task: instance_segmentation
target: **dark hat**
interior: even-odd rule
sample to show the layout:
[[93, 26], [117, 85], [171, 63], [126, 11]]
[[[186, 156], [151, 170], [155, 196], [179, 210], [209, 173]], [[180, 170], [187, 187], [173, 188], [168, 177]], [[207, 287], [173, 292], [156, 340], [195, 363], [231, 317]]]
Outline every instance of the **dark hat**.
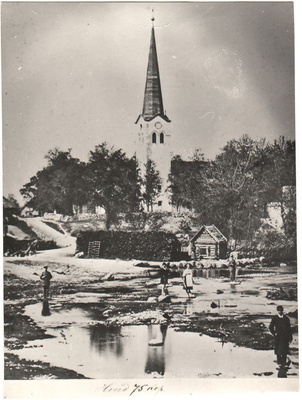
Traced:
[[44, 266], [45, 269], [49, 268], [47, 267], [49, 266]]
[[277, 311], [283, 311], [283, 306], [279, 305], [278, 307], [277, 305]]

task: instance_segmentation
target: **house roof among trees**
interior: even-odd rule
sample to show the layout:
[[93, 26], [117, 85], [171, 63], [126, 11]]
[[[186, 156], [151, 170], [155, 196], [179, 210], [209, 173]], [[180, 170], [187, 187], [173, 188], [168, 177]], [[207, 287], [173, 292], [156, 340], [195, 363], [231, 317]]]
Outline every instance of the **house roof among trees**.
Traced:
[[215, 225], [203, 225], [200, 229], [193, 237], [191, 240], [191, 242], [195, 242], [201, 234], [206, 232], [207, 233], [212, 237], [214, 241], [218, 243], [223, 242], [227, 242], [227, 238], [223, 235]]

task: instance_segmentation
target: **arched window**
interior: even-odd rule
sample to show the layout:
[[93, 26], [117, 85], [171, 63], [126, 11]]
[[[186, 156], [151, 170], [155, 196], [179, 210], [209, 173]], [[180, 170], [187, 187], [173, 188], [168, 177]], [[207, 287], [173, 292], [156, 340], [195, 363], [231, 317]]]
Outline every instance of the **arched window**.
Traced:
[[164, 134], [162, 131], [160, 134], [160, 143], [164, 143]]
[[152, 134], [152, 143], [156, 143], [157, 139], [156, 137], [156, 133], [154, 131]]

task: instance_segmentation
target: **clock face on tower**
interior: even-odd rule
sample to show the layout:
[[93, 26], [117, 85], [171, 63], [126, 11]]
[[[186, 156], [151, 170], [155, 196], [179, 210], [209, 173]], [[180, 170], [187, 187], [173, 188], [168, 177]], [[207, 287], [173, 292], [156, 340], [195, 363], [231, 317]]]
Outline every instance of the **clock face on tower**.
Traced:
[[159, 121], [155, 123], [155, 127], [158, 129], [160, 129], [162, 126], [161, 121], [160, 123]]

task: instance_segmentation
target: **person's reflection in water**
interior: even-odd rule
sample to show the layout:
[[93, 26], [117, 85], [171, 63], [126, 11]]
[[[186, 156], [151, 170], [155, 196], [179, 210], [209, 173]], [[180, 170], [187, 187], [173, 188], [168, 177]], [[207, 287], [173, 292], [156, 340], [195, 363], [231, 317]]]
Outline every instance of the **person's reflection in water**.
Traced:
[[49, 307], [49, 304], [47, 299], [44, 299], [42, 305], [43, 303], [42, 310], [42, 316], [49, 316], [51, 315]]
[[90, 333], [90, 340], [93, 347], [97, 348], [99, 352], [108, 352], [114, 354], [118, 357], [121, 357], [123, 354], [123, 345], [121, 331], [121, 327], [117, 327], [113, 326], [111, 327], [107, 327], [100, 325], [97, 325], [89, 327]]
[[192, 315], [193, 311], [193, 305], [190, 301], [190, 299], [187, 299], [186, 303], [184, 303], [184, 309], [183, 314], [186, 315]]
[[277, 374], [278, 378], [287, 378], [287, 376], [288, 368], [284, 366], [282, 366], [279, 368], [278, 375]]
[[231, 292], [232, 293], [236, 293], [237, 292], [237, 288], [235, 284], [230, 284]]
[[152, 325], [148, 326], [148, 346], [147, 359], [145, 367], [145, 374], [152, 374], [156, 373], [163, 376], [165, 372], [165, 353], [164, 344], [166, 339], [167, 331], [167, 324], [163, 324], [159, 325]]

